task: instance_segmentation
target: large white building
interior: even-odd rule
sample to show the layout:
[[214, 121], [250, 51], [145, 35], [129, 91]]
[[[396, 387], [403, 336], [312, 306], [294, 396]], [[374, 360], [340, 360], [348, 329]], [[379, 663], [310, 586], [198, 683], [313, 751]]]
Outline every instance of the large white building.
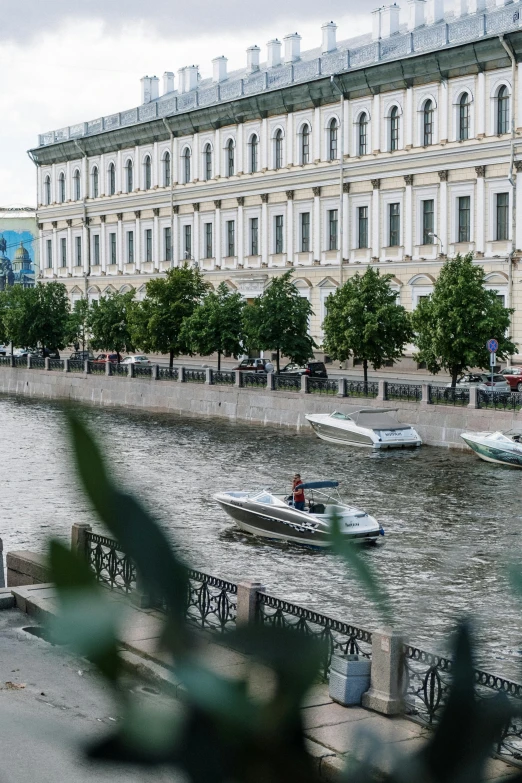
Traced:
[[107, 292], [133, 289], [143, 298], [146, 281], [186, 261], [199, 264], [214, 287], [223, 281], [249, 298], [257, 296], [274, 274], [293, 267], [297, 285], [313, 306], [312, 333], [320, 344], [327, 296], [345, 279], [370, 264], [393, 275], [399, 300], [410, 310], [431, 290], [445, 257], [471, 251], [487, 273], [487, 284], [515, 308], [513, 338], [522, 346], [522, 276], [519, 267], [522, 245], [522, 34], [519, 2], [486, 7], [484, 0], [458, 0], [452, 16], [443, 19], [443, 0], [408, 0], [408, 23], [400, 24], [397, 4], [378, 9], [372, 13], [372, 33], [339, 43], [333, 21], [322, 26], [322, 46], [302, 53], [297, 32], [267, 43], [265, 63], [257, 46], [247, 48], [245, 70], [228, 73], [226, 57], [213, 59], [213, 78], [202, 80], [195, 64], [164, 75], [161, 97], [157, 77], [142, 78], [142, 104], [136, 108], [40, 135], [38, 147], [29, 152], [36, 166], [42, 277], [64, 281], [73, 300], [83, 296], [95, 299]]

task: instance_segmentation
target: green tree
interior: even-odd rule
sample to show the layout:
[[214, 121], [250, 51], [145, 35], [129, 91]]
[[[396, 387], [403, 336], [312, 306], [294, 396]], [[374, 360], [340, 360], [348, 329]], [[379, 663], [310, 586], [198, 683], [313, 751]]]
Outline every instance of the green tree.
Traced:
[[67, 330], [67, 345], [81, 345], [83, 351], [85, 351], [88, 342], [89, 332], [90, 304], [86, 298], [82, 298], [75, 302], [69, 316]]
[[508, 335], [512, 310], [505, 308], [495, 291], [487, 291], [484, 286], [485, 273], [481, 266], [474, 265], [472, 253], [465, 256], [460, 255], [446, 261], [436, 282], [431, 296], [421, 301], [411, 317], [416, 336], [415, 341], [418, 351], [415, 357], [418, 361], [425, 362], [429, 372], [438, 373], [442, 368], [450, 373], [453, 388], [458, 377], [464, 370], [475, 367], [487, 368], [489, 364], [489, 353], [486, 348], [488, 338], [496, 338], [499, 344], [497, 356], [504, 359], [516, 352], [516, 347]]
[[137, 305], [134, 301], [134, 290], [126, 293], [113, 292], [92, 303], [87, 324], [91, 334], [91, 345], [96, 350], [113, 351], [119, 353], [133, 350], [133, 342], [130, 332], [130, 324], [133, 308]]
[[24, 288], [18, 285], [9, 288], [3, 294], [3, 319], [5, 336], [13, 345], [23, 347], [40, 347], [44, 353], [46, 349], [63, 349], [67, 343], [67, 331], [70, 308], [66, 287], [57, 281], [45, 284], [38, 283], [34, 288]]
[[392, 275], [380, 275], [378, 270], [368, 267], [364, 275], [357, 273], [327, 299], [327, 313], [323, 325], [325, 337], [325, 350], [335, 359], [344, 361], [352, 356], [363, 361], [364, 383], [368, 382], [368, 363], [378, 370], [387, 361], [394, 361], [402, 356], [404, 346], [412, 337], [410, 319], [404, 307], [396, 303], [396, 293], [390, 286]]
[[308, 300], [300, 295], [298, 290], [291, 278], [293, 270], [289, 270], [282, 275], [273, 278], [261, 296], [244, 309], [245, 333], [249, 344], [253, 344], [264, 350], [272, 350], [277, 352], [277, 372], [280, 372], [280, 355], [286, 355], [294, 362], [303, 363], [311, 357], [316, 344], [308, 332], [309, 319], [314, 313]]
[[192, 351], [204, 356], [208, 356], [214, 353], [218, 353], [218, 372], [221, 368], [221, 354], [231, 354], [236, 356], [242, 351], [243, 337], [243, 312], [246, 304], [239, 293], [230, 291], [224, 282], [218, 286], [216, 291], [209, 292], [190, 316], [184, 320], [181, 332], [181, 337], [190, 347]]
[[134, 308], [131, 325], [131, 332], [134, 343], [145, 351], [169, 354], [171, 368], [174, 357], [184, 354], [192, 354], [191, 348], [182, 332], [183, 321], [190, 317], [202, 299], [209, 287], [199, 269], [185, 265], [168, 271], [165, 278], [158, 278], [149, 281], [146, 286], [146, 298]]

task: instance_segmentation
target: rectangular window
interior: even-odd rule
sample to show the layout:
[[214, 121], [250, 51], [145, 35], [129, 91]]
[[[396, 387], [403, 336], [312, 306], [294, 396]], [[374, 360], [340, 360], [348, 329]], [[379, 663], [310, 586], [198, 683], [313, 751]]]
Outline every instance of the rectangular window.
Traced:
[[100, 237], [97, 233], [93, 237], [93, 261], [94, 265], [100, 265]]
[[172, 230], [170, 226], [164, 228], [164, 257], [166, 261], [172, 261]]
[[507, 240], [509, 237], [508, 225], [509, 205], [509, 193], [498, 193], [496, 196], [496, 240]]
[[117, 236], [115, 232], [111, 232], [109, 235], [109, 249], [110, 251], [109, 256], [109, 260], [111, 265], [117, 265], [117, 253], [116, 249], [117, 245]]
[[358, 228], [358, 248], [368, 248], [368, 206], [363, 206], [358, 208], [357, 212]]
[[213, 227], [212, 223], [204, 223], [205, 248], [205, 258], [209, 259], [213, 257]]
[[145, 262], [152, 262], [152, 229], [145, 229]]
[[82, 266], [82, 238], [78, 236], [79, 237], [75, 237], [75, 260], [76, 266]]
[[300, 224], [301, 248], [301, 252], [310, 252], [310, 212], [304, 212], [300, 214]]
[[434, 228], [434, 200], [432, 199], [422, 201], [422, 214], [423, 224], [422, 244], [425, 245], [433, 244], [434, 236], [433, 238]]
[[328, 250], [338, 250], [338, 210], [336, 209], [334, 210], [328, 210]]
[[283, 235], [284, 227], [284, 215], [276, 215], [275, 218], [275, 254], [281, 254], [285, 251], [283, 249], [284, 247]]
[[250, 218], [250, 256], [259, 256], [259, 218]]
[[389, 204], [389, 240], [388, 247], [400, 246], [400, 203]]
[[192, 225], [184, 225], [184, 232], [183, 236], [184, 242], [184, 259], [192, 259]]
[[235, 221], [227, 221], [226, 225], [227, 231], [227, 250], [226, 254], [229, 258], [235, 256]]
[[470, 242], [470, 196], [458, 197], [458, 236], [457, 238], [458, 242]]
[[127, 264], [134, 264], [134, 231], [127, 231]]
[[60, 241], [60, 257], [61, 267], [66, 267], [67, 265], [67, 242], [66, 238], [61, 238]]
[[53, 267], [52, 248], [52, 241], [53, 240], [49, 239], [46, 242], [46, 249], [47, 265], [48, 269]]

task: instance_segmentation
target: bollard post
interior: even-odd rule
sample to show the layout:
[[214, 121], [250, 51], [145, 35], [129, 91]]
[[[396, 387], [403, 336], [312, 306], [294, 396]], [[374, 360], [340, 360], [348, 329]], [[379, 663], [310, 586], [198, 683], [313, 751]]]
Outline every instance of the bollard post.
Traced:
[[49, 371], [50, 369], [50, 361], [49, 357], [46, 357], [44, 360], [44, 367], [46, 371]]
[[185, 368], [182, 366], [178, 368], [178, 382], [183, 383], [185, 380], [184, 376], [184, 372]]
[[152, 380], [158, 380], [159, 378], [159, 365], [155, 363], [152, 367], [152, 369], [151, 376]]
[[300, 392], [304, 394], [308, 394], [308, 376], [304, 373], [301, 377], [301, 385]]
[[13, 369], [16, 365], [15, 364], [15, 358], [13, 354], [11, 354], [10, 357], [10, 365]]
[[276, 387], [275, 386], [275, 374], [276, 373], [272, 372], [271, 373], [267, 373], [266, 378], [266, 389], [270, 391], [274, 391]]
[[135, 378], [135, 364], [133, 363], [129, 363], [128, 368], [128, 377], [131, 378]]
[[393, 715], [401, 713], [403, 709], [403, 636], [391, 628], [385, 628], [376, 632], [372, 632], [372, 660], [370, 689], [363, 695], [362, 700], [363, 707], [385, 715]]
[[238, 627], [255, 623], [257, 618], [257, 592], [265, 592], [265, 587], [260, 582], [250, 581], [244, 581], [237, 584], [237, 604], [236, 623]]
[[379, 380], [378, 383], [378, 394], [376, 399], [379, 401], [385, 401], [387, 398], [387, 382], [384, 380]]
[[86, 374], [90, 374], [91, 372], [90, 364], [89, 360], [85, 360], [84, 363], [84, 371]]
[[110, 377], [111, 375], [112, 377], [112, 363], [109, 361], [106, 362], [105, 371], [105, 375]]
[[31, 369], [31, 357], [28, 353], [27, 358], [27, 369]]
[[92, 531], [92, 526], [87, 523], [76, 523], [72, 525], [71, 534], [71, 550], [81, 556], [88, 558], [88, 546], [87, 533]]
[[241, 371], [239, 370], [235, 370], [235, 381], [234, 385], [237, 387], [242, 387], [242, 378]]
[[130, 592], [131, 603], [141, 609], [146, 609], [151, 608], [152, 604], [151, 596], [149, 594], [146, 590], [140, 572], [136, 571], [136, 587]]
[[5, 575], [4, 564], [3, 545], [3, 541], [0, 537], [0, 588], [5, 588]]
[[468, 407], [475, 409], [479, 408], [478, 401], [478, 391], [477, 387], [470, 386], [469, 391], [469, 402]]
[[338, 391], [337, 396], [340, 397], [346, 397], [346, 378], [341, 378], [339, 379], [338, 380]]
[[212, 369], [210, 368], [205, 368], [205, 384], [208, 385], [213, 385]]
[[69, 373], [70, 371], [70, 360], [71, 359], [67, 358], [65, 359], [64, 360], [64, 367], [63, 369], [64, 373]]
[[421, 403], [426, 404], [430, 404], [430, 385], [428, 384], [423, 383], [422, 386], [422, 390]]

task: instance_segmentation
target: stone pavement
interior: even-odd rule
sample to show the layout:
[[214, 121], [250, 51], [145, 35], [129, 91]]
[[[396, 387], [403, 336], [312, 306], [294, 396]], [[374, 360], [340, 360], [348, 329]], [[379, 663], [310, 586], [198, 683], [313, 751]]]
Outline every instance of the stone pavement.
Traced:
[[[327, 685], [316, 685], [309, 693], [302, 708], [306, 735], [310, 752], [316, 760], [323, 780], [334, 781], [344, 766], [348, 757], [367, 760], [374, 768], [383, 772], [389, 771], [400, 756], [409, 754], [421, 748], [430, 731], [402, 717], [386, 717], [359, 707], [344, 708], [329, 698]], [[179, 688], [170, 670], [171, 658], [158, 649], [161, 615], [156, 610], [135, 608], [122, 596], [110, 592], [111, 599], [122, 604], [121, 640], [127, 662], [148, 678], [177, 695]], [[253, 696], [265, 694], [267, 687], [266, 672], [249, 666], [247, 656], [224, 646], [214, 637], [204, 636], [200, 653], [207, 667], [225, 677], [237, 678], [249, 673], [249, 689]], [[56, 611], [55, 591], [52, 585], [31, 585], [0, 590], [0, 610], [14, 607], [39, 621]], [[504, 781], [517, 770], [500, 760], [490, 759], [486, 779], [489, 783]]]

